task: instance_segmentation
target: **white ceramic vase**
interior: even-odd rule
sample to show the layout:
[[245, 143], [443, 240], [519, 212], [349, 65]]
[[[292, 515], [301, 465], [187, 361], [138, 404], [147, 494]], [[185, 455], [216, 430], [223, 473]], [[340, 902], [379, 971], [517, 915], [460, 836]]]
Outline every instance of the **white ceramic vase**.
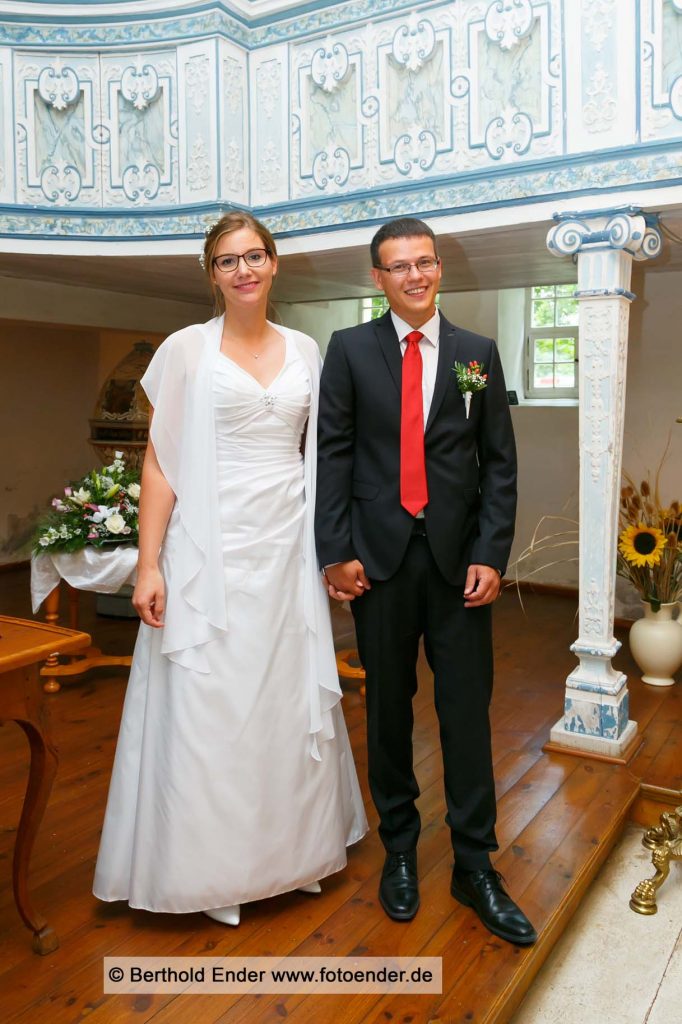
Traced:
[[644, 618], [636, 620], [631, 627], [629, 641], [632, 654], [642, 672], [642, 680], [647, 684], [659, 686], [672, 686], [675, 681], [673, 677], [682, 664], [682, 622], [672, 616], [676, 608], [679, 612], [678, 602], [661, 604], [659, 611], [653, 611], [649, 602], [643, 601]]

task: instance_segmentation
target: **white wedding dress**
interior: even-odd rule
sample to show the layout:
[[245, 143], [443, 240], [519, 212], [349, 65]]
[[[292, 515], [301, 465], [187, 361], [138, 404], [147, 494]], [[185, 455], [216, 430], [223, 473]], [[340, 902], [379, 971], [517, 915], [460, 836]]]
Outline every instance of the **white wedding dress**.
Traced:
[[[309, 685], [303, 610], [303, 569], [304, 473], [300, 442], [310, 403], [307, 369], [293, 341], [287, 335], [284, 367], [267, 390], [225, 355], [219, 355], [213, 377], [218, 487], [227, 609], [227, 633], [207, 648], [211, 672], [202, 673], [183, 667], [161, 654], [162, 631], [141, 625], [126, 696], [94, 884], [94, 895], [103, 900], [127, 900], [131, 906], [154, 911], [189, 912], [244, 903], [295, 889], [336, 872], [346, 864], [346, 847], [366, 833], [367, 824], [340, 704], [331, 709], [334, 736], [319, 743], [319, 761], [311, 755]], [[168, 588], [173, 587], [173, 561], [178, 525], [176, 505], [164, 543], [162, 565]]]

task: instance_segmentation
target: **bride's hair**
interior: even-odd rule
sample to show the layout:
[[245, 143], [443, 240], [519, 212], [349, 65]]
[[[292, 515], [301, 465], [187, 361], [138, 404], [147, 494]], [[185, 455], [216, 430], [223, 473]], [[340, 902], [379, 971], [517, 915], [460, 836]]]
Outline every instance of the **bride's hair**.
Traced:
[[[269, 230], [259, 221], [246, 211], [232, 211], [225, 214], [209, 228], [206, 234], [202, 256], [200, 261], [207, 276], [213, 297], [215, 315], [218, 316], [225, 312], [224, 298], [216, 283], [213, 268], [213, 259], [219, 240], [225, 235], [244, 228], [250, 229], [258, 235], [270, 257], [276, 257], [277, 253], [274, 239]], [[270, 302], [268, 302], [268, 315], [271, 320], [270, 314]]]

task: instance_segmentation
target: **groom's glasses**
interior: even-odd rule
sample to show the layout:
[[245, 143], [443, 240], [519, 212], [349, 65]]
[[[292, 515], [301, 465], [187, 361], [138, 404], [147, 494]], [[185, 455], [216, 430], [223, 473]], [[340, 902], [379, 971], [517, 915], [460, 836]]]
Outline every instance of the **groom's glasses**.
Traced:
[[408, 275], [413, 265], [421, 273], [427, 273], [435, 271], [441, 262], [439, 257], [432, 258], [428, 257], [423, 257], [415, 262], [400, 262], [387, 266], [375, 265], [377, 269], [387, 272], [396, 277], [402, 277]]
[[221, 273], [230, 273], [236, 271], [241, 258], [248, 268], [258, 268], [264, 265], [270, 253], [264, 248], [257, 248], [248, 251], [242, 254], [224, 254], [213, 259], [213, 264]]

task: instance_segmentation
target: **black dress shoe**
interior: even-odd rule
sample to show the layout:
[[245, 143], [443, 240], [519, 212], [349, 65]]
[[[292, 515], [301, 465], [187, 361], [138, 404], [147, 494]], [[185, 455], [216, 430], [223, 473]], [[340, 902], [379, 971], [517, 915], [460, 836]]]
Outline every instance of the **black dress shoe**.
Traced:
[[411, 850], [405, 852], [387, 853], [379, 889], [379, 900], [387, 915], [396, 921], [412, 920], [418, 910], [419, 902], [416, 850]]
[[487, 928], [494, 934], [509, 942], [521, 945], [531, 945], [537, 940], [537, 934], [530, 921], [504, 890], [499, 872], [492, 869], [465, 872], [454, 867], [451, 885], [451, 895], [464, 905], [473, 908]]

